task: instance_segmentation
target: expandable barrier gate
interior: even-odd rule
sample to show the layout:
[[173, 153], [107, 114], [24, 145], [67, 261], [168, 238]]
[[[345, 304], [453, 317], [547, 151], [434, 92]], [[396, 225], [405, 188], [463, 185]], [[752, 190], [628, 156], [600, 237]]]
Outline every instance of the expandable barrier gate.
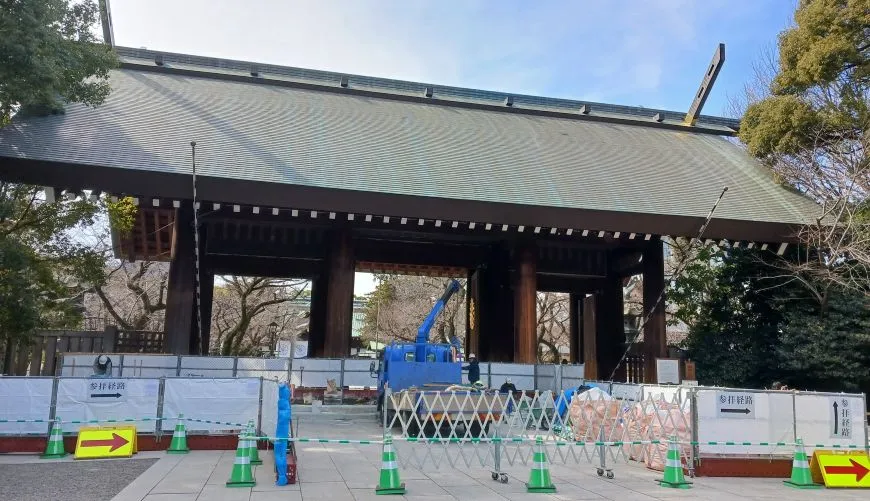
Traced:
[[599, 474], [613, 478], [612, 465], [634, 461], [661, 471], [667, 463], [669, 442], [675, 440], [679, 445], [680, 460], [691, 476], [702, 455], [732, 454], [792, 458], [797, 439], [802, 438], [809, 452], [816, 448], [867, 449], [863, 395], [786, 392], [700, 387], [648, 387], [603, 383], [588, 383], [594, 388], [575, 397], [573, 392], [531, 392], [503, 393], [403, 391], [387, 395], [383, 418], [384, 436], [393, 438], [402, 467], [491, 468], [494, 479], [501, 476], [503, 466], [532, 466], [536, 438], [542, 437], [548, 460], [556, 464], [594, 464]]
[[[650, 397], [641, 401], [617, 399], [594, 389], [573, 398], [573, 393], [529, 392], [510, 394], [495, 393], [406, 391], [390, 394], [384, 416], [385, 436], [400, 435], [395, 438], [400, 464], [417, 468], [449, 466], [470, 468], [475, 466], [492, 468], [493, 478], [500, 476], [503, 464], [532, 466], [536, 438], [542, 438], [548, 459], [553, 463], [572, 464], [595, 464], [599, 474], [613, 478], [611, 464], [633, 460], [654, 465], [665, 465], [669, 438], [674, 435], [687, 443], [691, 441], [691, 402], [676, 395], [670, 400]], [[682, 460], [690, 469], [693, 464], [693, 449], [686, 445], [681, 447]]]

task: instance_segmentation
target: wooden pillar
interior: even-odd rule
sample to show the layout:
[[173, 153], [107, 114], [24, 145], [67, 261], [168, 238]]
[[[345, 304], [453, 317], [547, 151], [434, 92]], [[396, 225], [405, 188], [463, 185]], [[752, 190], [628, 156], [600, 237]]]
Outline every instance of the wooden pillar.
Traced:
[[658, 299], [665, 289], [663, 244], [660, 240], [652, 243], [644, 249], [642, 262], [643, 268], [643, 309], [645, 317], [651, 310], [651, 316], [644, 327], [644, 368], [645, 382], [654, 384], [657, 380], [655, 358], [667, 357], [666, 320], [664, 299], [657, 304]]
[[583, 348], [582, 325], [583, 320], [582, 303], [584, 295], [576, 293], [570, 293], [568, 298], [569, 302], [569, 337], [570, 359], [570, 363], [580, 363], [583, 359]]
[[475, 352], [481, 361], [496, 362], [510, 362], [514, 355], [514, 298], [512, 294], [509, 260], [509, 256], [506, 248], [500, 245], [495, 245], [486, 263], [478, 269], [479, 277], [479, 284], [478, 293], [479, 299], [478, 314], [480, 325], [478, 342], [479, 352]]
[[328, 263], [329, 269], [327, 297], [324, 345], [324, 356], [330, 358], [343, 358], [349, 356], [352, 331], [352, 319], [354, 276], [354, 261], [351, 242], [351, 236], [349, 230], [339, 230], [333, 235]]
[[313, 358], [324, 357], [325, 328], [327, 315], [328, 279], [328, 274], [324, 267], [323, 271], [313, 278], [312, 282], [310, 311], [308, 333], [308, 356]]
[[536, 329], [537, 325], [536, 298], [536, 248], [531, 244], [518, 246], [516, 254], [515, 316], [516, 320], [515, 328], [514, 363], [537, 363], [537, 334]]
[[[596, 341], [598, 369], [598, 379], [609, 380], [625, 349], [624, 343], [625, 339], [623, 316], [623, 301], [622, 280], [617, 276], [612, 276], [607, 278], [596, 302]], [[616, 372], [613, 379], [617, 381], [624, 381], [625, 368], [623, 363]]]
[[597, 306], [598, 294], [591, 294], [583, 299], [583, 313], [582, 317], [583, 323], [582, 327], [583, 337], [583, 349], [584, 377], [587, 379], [598, 380], [597, 326]]
[[212, 316], [213, 295], [214, 285], [214, 272], [206, 266], [203, 266], [200, 271], [200, 286], [201, 290], [200, 305], [200, 313], [202, 321], [202, 338], [195, 352], [192, 348], [191, 353], [199, 353], [207, 356], [210, 352], [210, 332]]
[[171, 354], [189, 354], [192, 343], [192, 333], [195, 326], [194, 304], [195, 284], [193, 219], [192, 207], [183, 205], [175, 211], [172, 241], [172, 257], [170, 265], [167, 289], [167, 296], [165, 318], [165, 329], [166, 347]]

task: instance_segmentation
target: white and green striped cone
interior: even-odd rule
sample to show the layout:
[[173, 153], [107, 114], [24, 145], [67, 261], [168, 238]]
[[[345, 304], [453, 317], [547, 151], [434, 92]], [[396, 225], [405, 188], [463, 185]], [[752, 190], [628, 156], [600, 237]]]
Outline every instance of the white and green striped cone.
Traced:
[[552, 481], [548, 466], [548, 459], [544, 447], [542, 437], [538, 436], [536, 440], [532, 469], [530, 473], [529, 481], [526, 485], [528, 493], [552, 493], [556, 492], [556, 488]]
[[186, 430], [183, 421], [183, 415], [179, 414], [177, 423], [175, 427], [170, 445], [166, 452], [169, 454], [185, 454], [189, 453], [186, 437]]
[[812, 476], [808, 460], [802, 439], [798, 438], [796, 441], [796, 445], [791, 476], [789, 480], [785, 480], [784, 484], [792, 488], [805, 489], [820, 489], [822, 486], [813, 482]]
[[67, 454], [64, 448], [62, 426], [61, 420], [57, 417], [52, 426], [48, 439], [45, 451], [40, 457], [42, 459], [55, 459], [65, 457]]
[[246, 432], [249, 437], [249, 455], [252, 465], [262, 465], [263, 463], [262, 459], [259, 456], [257, 445], [257, 441], [254, 437], [256, 436], [256, 432], [253, 420], [250, 420], [248, 424]]
[[376, 488], [376, 495], [402, 495], [406, 492], [404, 483], [401, 483], [400, 478], [396, 453], [392, 443], [392, 438], [385, 437], [383, 442], [382, 463], [380, 474], [379, 484]]
[[240, 435], [233, 467], [230, 478], [226, 483], [226, 487], [252, 487], [256, 485], [253, 475], [250, 461], [249, 442], [245, 435]]
[[679, 444], [676, 436], [672, 436], [669, 443], [665, 465], [663, 479], [658, 481], [659, 485], [663, 487], [682, 489], [687, 489], [691, 488], [692, 483], [685, 480], [680, 454]]

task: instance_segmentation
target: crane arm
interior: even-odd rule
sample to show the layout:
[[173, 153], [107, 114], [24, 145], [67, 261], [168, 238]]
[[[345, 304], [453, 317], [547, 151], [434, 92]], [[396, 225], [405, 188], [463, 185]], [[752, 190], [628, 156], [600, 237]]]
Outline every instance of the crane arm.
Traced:
[[429, 343], [429, 333], [437, 317], [453, 294], [459, 290], [461, 286], [457, 280], [453, 279], [448, 286], [440, 298], [436, 302], [432, 309], [418, 329], [416, 343], [421, 344]]

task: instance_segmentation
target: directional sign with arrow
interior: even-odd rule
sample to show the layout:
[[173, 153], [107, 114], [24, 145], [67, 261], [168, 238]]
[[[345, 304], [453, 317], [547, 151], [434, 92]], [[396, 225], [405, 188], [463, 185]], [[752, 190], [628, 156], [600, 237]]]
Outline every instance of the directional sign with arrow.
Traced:
[[132, 457], [135, 439], [135, 429], [131, 428], [123, 429], [104, 429], [93, 427], [81, 428], [78, 436], [75, 453], [75, 459], [90, 458], [123, 457]]
[[870, 460], [865, 453], [861, 454], [851, 454], [847, 455], [840, 453], [820, 453], [818, 456], [819, 467], [826, 486], [831, 487], [855, 487], [870, 488]]
[[94, 402], [109, 403], [126, 401], [128, 390], [129, 381], [122, 379], [98, 378], [92, 378], [84, 381], [85, 387], [85, 400], [88, 402]]
[[850, 402], [848, 398], [832, 397], [830, 399], [831, 419], [831, 438], [848, 439], [852, 439], [852, 416], [850, 406]]
[[755, 403], [757, 396], [756, 394], [744, 392], [736, 392], [722, 391], [717, 393], [717, 413], [718, 417], [727, 418], [742, 418], [755, 419]]

